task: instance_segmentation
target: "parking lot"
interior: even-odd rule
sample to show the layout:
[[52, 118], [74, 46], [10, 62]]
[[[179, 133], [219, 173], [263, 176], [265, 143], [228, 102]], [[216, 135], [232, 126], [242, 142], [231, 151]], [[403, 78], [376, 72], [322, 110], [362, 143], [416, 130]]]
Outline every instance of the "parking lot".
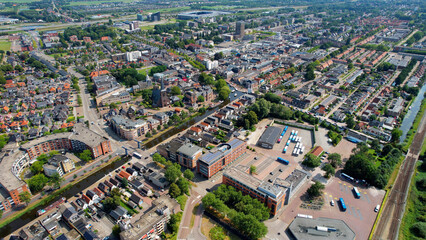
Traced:
[[[360, 199], [355, 198], [352, 190], [354, 186], [352, 183], [337, 177], [334, 177], [326, 186], [323, 193], [325, 203], [321, 210], [315, 210], [303, 208], [299, 208], [302, 202], [302, 195], [306, 193], [306, 191], [310, 184], [306, 184], [293, 199], [282, 213], [279, 219], [289, 225], [297, 214], [305, 214], [313, 216], [314, 218], [323, 217], [339, 219], [343, 220], [356, 234], [356, 239], [367, 239], [375, 220], [377, 213], [373, 211], [375, 207], [381, 203], [385, 194], [385, 191], [376, 189], [372, 187], [368, 188], [355, 184], [355, 185], [359, 190], [361, 196]], [[342, 211], [338, 202], [338, 198], [343, 198], [347, 208], [347, 211]], [[334, 206], [331, 206], [330, 201], [334, 200]]]

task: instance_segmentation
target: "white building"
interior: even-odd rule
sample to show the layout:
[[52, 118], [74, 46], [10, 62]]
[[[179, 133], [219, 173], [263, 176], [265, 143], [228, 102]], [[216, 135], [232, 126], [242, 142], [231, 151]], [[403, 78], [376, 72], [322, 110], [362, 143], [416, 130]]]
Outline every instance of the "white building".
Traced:
[[126, 55], [126, 60], [129, 62], [133, 62], [138, 60], [142, 56], [140, 51], [134, 51], [132, 52], [127, 52]]

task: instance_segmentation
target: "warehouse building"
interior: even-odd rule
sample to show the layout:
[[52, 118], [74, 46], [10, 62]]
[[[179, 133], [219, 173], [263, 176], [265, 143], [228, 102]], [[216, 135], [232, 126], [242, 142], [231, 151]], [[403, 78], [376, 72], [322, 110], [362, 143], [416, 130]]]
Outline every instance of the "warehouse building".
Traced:
[[274, 145], [277, 141], [279, 137], [283, 130], [283, 128], [270, 126], [264, 132], [260, 138], [257, 144], [259, 146], [265, 148], [272, 149]]

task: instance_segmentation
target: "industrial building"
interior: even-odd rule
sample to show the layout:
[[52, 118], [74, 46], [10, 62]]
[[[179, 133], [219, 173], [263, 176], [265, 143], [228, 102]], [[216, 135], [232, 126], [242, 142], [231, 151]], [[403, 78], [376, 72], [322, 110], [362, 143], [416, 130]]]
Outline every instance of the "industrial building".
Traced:
[[211, 150], [205, 154], [198, 160], [197, 165], [197, 171], [202, 175], [209, 178], [221, 170], [230, 163], [239, 157], [245, 152], [246, 148], [246, 142], [238, 139], [233, 139], [228, 143], [224, 143]]
[[269, 126], [264, 132], [260, 138], [257, 143], [258, 146], [265, 148], [272, 149], [274, 145], [277, 141], [279, 137], [283, 130], [282, 128], [278, 127]]
[[314, 240], [320, 239], [335, 240], [355, 240], [356, 235], [352, 229], [342, 220], [327, 218], [318, 218], [316, 219], [300, 217], [296, 217], [288, 227], [289, 231], [294, 237], [297, 240], [307, 239]]

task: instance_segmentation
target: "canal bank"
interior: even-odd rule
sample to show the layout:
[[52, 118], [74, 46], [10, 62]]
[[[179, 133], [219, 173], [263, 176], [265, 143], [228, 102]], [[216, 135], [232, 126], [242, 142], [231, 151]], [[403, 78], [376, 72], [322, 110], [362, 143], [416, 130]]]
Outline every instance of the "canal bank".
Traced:
[[408, 111], [403, 120], [399, 129], [403, 132], [400, 138], [400, 143], [404, 142], [406, 138], [408, 133], [410, 130], [417, 115], [420, 110], [426, 89], [426, 84], [423, 84], [423, 85], [415, 99], [411, 105], [411, 109]]
[[59, 198], [64, 197], [68, 199], [79, 193], [84, 190], [89, 186], [93, 184], [101, 178], [113, 171], [117, 168], [124, 164], [128, 159], [126, 158], [118, 158], [120, 159], [111, 160], [111, 162], [100, 168], [94, 170], [93, 172], [82, 179], [75, 183], [71, 183], [63, 187], [63, 190], [57, 193], [52, 194], [53, 197], [47, 197], [34, 204], [36, 206], [28, 208], [31, 210], [27, 210], [19, 215], [14, 217], [15, 219], [5, 225], [2, 225], [0, 231], [0, 238], [5, 237], [18, 229], [23, 226], [29, 223], [35, 219], [37, 211], [46, 207], [54, 201], [58, 200]]

